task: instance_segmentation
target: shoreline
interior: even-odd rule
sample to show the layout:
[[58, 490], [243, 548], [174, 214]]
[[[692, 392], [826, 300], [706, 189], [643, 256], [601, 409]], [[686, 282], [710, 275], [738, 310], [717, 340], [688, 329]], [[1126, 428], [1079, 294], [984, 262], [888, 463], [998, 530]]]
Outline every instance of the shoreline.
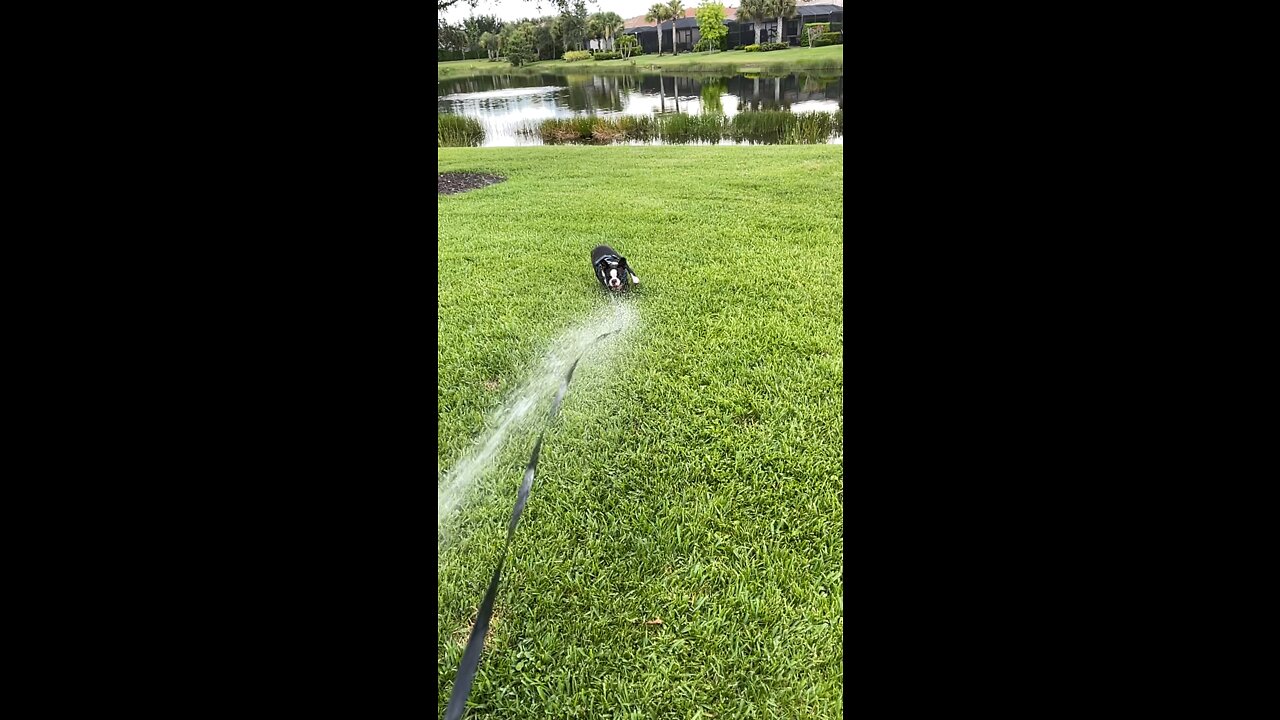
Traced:
[[437, 66], [438, 81], [493, 75], [580, 74], [589, 75], [614, 73], [627, 74], [659, 74], [664, 72], [750, 74], [781, 71], [785, 74], [803, 71], [843, 71], [843, 44], [818, 48], [793, 48], [765, 53], [738, 51], [687, 53], [679, 55], [644, 55], [626, 60], [584, 61], [542, 60], [520, 67], [511, 66], [508, 62], [479, 59], [441, 62]]

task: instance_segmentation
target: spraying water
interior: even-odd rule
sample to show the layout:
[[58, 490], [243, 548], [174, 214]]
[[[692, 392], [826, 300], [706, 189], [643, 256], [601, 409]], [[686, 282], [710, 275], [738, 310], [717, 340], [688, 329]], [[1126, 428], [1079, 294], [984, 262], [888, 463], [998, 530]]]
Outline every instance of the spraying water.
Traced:
[[447, 540], [444, 534], [444, 522], [464, 503], [469, 493], [492, 465], [494, 459], [512, 433], [522, 427], [535, 407], [558, 391], [561, 380], [572, 364], [600, 335], [611, 332], [615, 333], [594, 349], [587, 360], [595, 364], [608, 361], [616, 338], [635, 326], [638, 316], [634, 303], [621, 302], [613, 296], [613, 302], [595, 312], [582, 323], [557, 338], [531, 374], [490, 417], [487, 431], [477, 438], [471, 448], [451, 470], [445, 473], [438, 486], [438, 550], [442, 550]]

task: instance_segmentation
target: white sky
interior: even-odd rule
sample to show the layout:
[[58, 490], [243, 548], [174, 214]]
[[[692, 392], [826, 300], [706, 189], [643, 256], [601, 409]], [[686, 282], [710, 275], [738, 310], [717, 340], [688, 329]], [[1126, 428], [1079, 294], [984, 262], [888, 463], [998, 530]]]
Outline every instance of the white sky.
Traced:
[[[492, 15], [502, 20], [517, 20], [524, 17], [534, 18], [558, 13], [556, 6], [551, 0], [479, 0], [478, 4], [473, 10], [463, 1], [444, 11], [443, 17], [452, 23], [458, 23], [471, 15]], [[587, 0], [588, 13], [614, 11], [624, 19], [644, 14], [657, 0]], [[721, 0], [726, 7], [738, 5], [736, 0]], [[697, 0], [685, 0], [686, 6], [691, 7], [697, 4]]]

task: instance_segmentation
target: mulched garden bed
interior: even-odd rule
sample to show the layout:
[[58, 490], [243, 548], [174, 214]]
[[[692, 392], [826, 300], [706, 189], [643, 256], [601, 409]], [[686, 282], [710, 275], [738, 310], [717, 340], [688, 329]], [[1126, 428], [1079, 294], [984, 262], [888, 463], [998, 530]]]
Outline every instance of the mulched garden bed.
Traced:
[[438, 173], [438, 195], [454, 194], [476, 189], [504, 181], [506, 178], [494, 175], [468, 173], [450, 172], [448, 173]]

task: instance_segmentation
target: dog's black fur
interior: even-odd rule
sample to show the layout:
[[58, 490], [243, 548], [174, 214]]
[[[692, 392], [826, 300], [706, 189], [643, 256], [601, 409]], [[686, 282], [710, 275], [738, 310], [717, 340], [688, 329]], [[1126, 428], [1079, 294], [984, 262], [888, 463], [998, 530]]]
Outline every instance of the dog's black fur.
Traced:
[[593, 270], [598, 280], [604, 289], [617, 292], [626, 290], [633, 284], [639, 284], [640, 280], [629, 266], [626, 259], [609, 246], [599, 245], [594, 248], [591, 254]]

